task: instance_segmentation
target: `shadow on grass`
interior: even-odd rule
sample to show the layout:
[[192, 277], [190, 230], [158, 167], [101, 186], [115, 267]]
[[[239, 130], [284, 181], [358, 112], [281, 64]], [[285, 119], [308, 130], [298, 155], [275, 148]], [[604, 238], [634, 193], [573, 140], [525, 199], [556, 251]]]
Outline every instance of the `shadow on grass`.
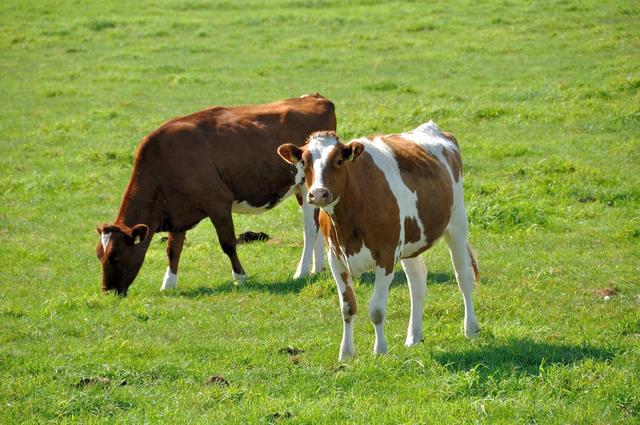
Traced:
[[[299, 293], [305, 286], [316, 284], [319, 280], [332, 279], [329, 270], [303, 278], [297, 279], [290, 278], [282, 281], [260, 281], [249, 278], [243, 285], [237, 286], [230, 282], [211, 287], [207, 286], [201, 286], [196, 288], [178, 291], [174, 295], [189, 298], [194, 298], [238, 291], [264, 292], [274, 294], [282, 294]], [[451, 273], [444, 273], [434, 272], [428, 274], [427, 285], [434, 284], [444, 284], [455, 283], [455, 276]], [[360, 278], [361, 284], [373, 286], [375, 279], [375, 274], [371, 272], [366, 272]], [[406, 277], [403, 271], [396, 271], [393, 280], [393, 285], [406, 285]]]
[[[429, 272], [427, 276], [427, 285], [434, 284], [446, 284], [455, 283], [455, 275], [450, 272]], [[406, 276], [403, 271], [395, 271], [392, 285], [403, 285], [407, 283]], [[361, 284], [368, 285], [373, 285], [375, 281], [375, 274], [372, 272], [365, 272], [360, 278]]]
[[521, 339], [513, 338], [505, 342], [456, 352], [439, 353], [434, 355], [434, 359], [452, 372], [467, 372], [473, 369], [477, 370], [482, 376], [502, 376], [521, 373], [535, 376], [539, 375], [546, 365], [553, 364], [567, 366], [588, 359], [599, 361], [612, 359], [615, 355], [613, 351], [586, 345], [558, 344], [534, 341], [530, 339]]
[[296, 279], [289, 278], [283, 281], [262, 281], [254, 280], [250, 278], [239, 287], [230, 282], [211, 287], [207, 286], [202, 286], [177, 292], [176, 296], [190, 298], [194, 298], [234, 292], [262, 292], [274, 294], [293, 294], [298, 293], [306, 286], [315, 283], [328, 277], [324, 271], [304, 278]]

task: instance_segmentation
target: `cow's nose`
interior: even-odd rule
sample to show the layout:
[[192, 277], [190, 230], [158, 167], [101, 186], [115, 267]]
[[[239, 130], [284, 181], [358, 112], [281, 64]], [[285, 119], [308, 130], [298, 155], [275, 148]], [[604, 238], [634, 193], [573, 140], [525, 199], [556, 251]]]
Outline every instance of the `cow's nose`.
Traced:
[[330, 202], [330, 195], [328, 190], [323, 188], [318, 188], [309, 192], [308, 197], [308, 202], [311, 204], [317, 204], [322, 205]]

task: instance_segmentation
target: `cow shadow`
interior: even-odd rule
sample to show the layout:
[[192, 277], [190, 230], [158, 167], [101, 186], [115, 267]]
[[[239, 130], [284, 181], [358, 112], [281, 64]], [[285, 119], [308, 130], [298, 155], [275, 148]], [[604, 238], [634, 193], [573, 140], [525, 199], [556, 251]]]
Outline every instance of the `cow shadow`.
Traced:
[[177, 291], [175, 295], [187, 298], [195, 298], [237, 292], [261, 292], [279, 295], [294, 294], [298, 293], [307, 286], [315, 284], [319, 281], [330, 278], [329, 273], [325, 271], [297, 279], [289, 278], [284, 280], [276, 281], [264, 281], [252, 278], [251, 277], [241, 285], [236, 285], [232, 282], [227, 282], [214, 286], [201, 286]]
[[[288, 278], [284, 280], [274, 281], [263, 281], [250, 277], [246, 282], [241, 285], [236, 285], [230, 281], [213, 286], [206, 286], [204, 285], [193, 288], [185, 289], [178, 289], [173, 295], [188, 298], [196, 298], [236, 292], [260, 292], [281, 295], [299, 293], [304, 288], [309, 285], [317, 284], [317, 282], [327, 280], [333, 280], [329, 271], [325, 271], [298, 279]], [[446, 284], [455, 283], [455, 277], [452, 273], [430, 272], [427, 279], [427, 285], [434, 284]], [[375, 274], [371, 272], [366, 272], [359, 279], [361, 284], [367, 286], [373, 286], [375, 279]], [[396, 271], [394, 277], [392, 285], [405, 285], [407, 281], [406, 276], [403, 271]]]
[[[456, 284], [455, 275], [450, 272], [428, 272], [427, 279], [427, 285], [436, 284]], [[395, 271], [392, 285], [403, 285], [407, 283], [406, 274], [401, 270], [399, 271]], [[360, 282], [361, 284], [373, 286], [375, 282], [375, 274], [372, 272], [365, 272], [360, 278]]]
[[451, 372], [467, 372], [474, 370], [478, 375], [478, 379], [480, 383], [486, 380], [515, 375], [523, 375], [538, 376], [544, 373], [545, 368], [551, 365], [569, 366], [588, 359], [599, 361], [611, 360], [616, 355], [614, 351], [591, 346], [586, 344], [576, 345], [561, 343], [538, 342], [527, 338], [511, 338], [503, 342], [489, 344], [485, 346], [455, 351], [433, 353], [432, 358]]

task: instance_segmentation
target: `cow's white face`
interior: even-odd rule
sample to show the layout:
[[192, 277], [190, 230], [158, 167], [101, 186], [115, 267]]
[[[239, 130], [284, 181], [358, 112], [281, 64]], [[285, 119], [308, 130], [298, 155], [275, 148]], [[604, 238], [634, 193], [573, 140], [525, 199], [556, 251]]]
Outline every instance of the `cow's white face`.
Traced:
[[343, 192], [347, 176], [347, 164], [360, 156], [364, 149], [364, 145], [359, 142], [352, 142], [347, 145], [342, 144], [335, 132], [314, 132], [309, 138], [306, 145], [301, 148], [291, 144], [282, 145], [278, 149], [279, 155], [286, 161], [293, 164], [301, 163], [305, 174], [305, 183], [308, 190], [307, 199], [308, 203], [323, 208], [331, 213], [334, 206], [338, 203]]

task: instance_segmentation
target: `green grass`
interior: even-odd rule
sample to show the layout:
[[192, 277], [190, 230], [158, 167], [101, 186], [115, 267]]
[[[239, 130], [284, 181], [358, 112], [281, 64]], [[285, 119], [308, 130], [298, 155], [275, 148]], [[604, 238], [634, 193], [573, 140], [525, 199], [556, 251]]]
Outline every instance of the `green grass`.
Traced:
[[[632, 1], [449, 2], [309, 1], [159, 1], [149, 2], [4, 1], [0, 5], [0, 422], [333, 423], [640, 423], [640, 69], [640, 6]], [[402, 346], [409, 313], [408, 291], [400, 271], [391, 290], [387, 331], [390, 353], [378, 359], [371, 354], [373, 330], [364, 314], [359, 314], [355, 334], [358, 357], [346, 365], [337, 362], [341, 323], [333, 281], [327, 273], [304, 280], [290, 280], [302, 246], [300, 217], [293, 199], [263, 216], [237, 216], [237, 231], [266, 230], [272, 241], [240, 247], [240, 257], [251, 278], [242, 289], [232, 287], [229, 266], [207, 221], [189, 234], [181, 265], [179, 289], [169, 294], [158, 292], [165, 266], [164, 244], [154, 239], [141, 273], [125, 300], [99, 294], [101, 270], [94, 254], [97, 224], [113, 219], [128, 178], [137, 141], [168, 118], [210, 106], [266, 102], [318, 91], [335, 101], [342, 138], [410, 129], [430, 119], [457, 136], [463, 148], [471, 240], [478, 253], [483, 280], [474, 292], [482, 334], [472, 342], [462, 338], [462, 303], [443, 244], [423, 255], [430, 271], [425, 319], [425, 343], [409, 350]], [[366, 274], [355, 289], [363, 312], [372, 291], [372, 277]], [[615, 286], [619, 293], [606, 302], [596, 291]], [[204, 384], [211, 375], [221, 375], [230, 385]], [[280, 351], [288, 346], [305, 350], [294, 356]]]

